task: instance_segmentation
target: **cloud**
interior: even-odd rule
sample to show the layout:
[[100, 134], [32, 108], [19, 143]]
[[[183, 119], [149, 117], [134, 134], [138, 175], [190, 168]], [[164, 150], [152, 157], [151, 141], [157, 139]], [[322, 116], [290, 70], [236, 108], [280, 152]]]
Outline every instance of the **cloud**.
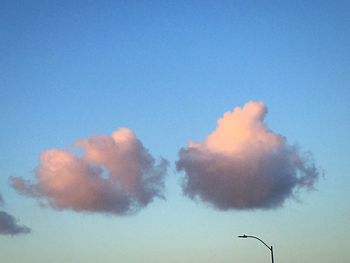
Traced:
[[65, 150], [54, 149], [43, 152], [40, 157], [40, 162], [36, 170], [36, 182], [32, 183], [19, 177], [11, 177], [10, 182], [17, 191], [25, 195], [36, 198], [55, 209], [70, 209], [76, 211], [98, 212], [122, 215], [135, 213], [152, 202], [155, 197], [163, 198], [164, 178], [166, 174], [168, 163], [164, 158], [156, 164], [155, 160], [143, 146], [130, 129], [122, 128], [107, 136], [96, 136], [75, 142], [74, 146], [83, 149], [84, 155], [74, 154]]
[[268, 111], [263, 102], [256, 102], [252, 101], [245, 104], [243, 108], [236, 107], [232, 112], [227, 112], [218, 121], [216, 129], [206, 137], [203, 143], [190, 142], [188, 147], [180, 149], [179, 158], [176, 163], [177, 170], [185, 172], [182, 187], [185, 195], [196, 200], [201, 200], [210, 204], [215, 208], [220, 210], [239, 209], [267, 209], [280, 207], [288, 198], [295, 196], [296, 191], [303, 188], [311, 190], [320, 173], [314, 164], [311, 154], [301, 153], [296, 146], [288, 144], [286, 138], [269, 130], [263, 120]]
[[[19, 225], [17, 224], [17, 220], [11, 215], [3, 211], [0, 211], [0, 235], [15, 235], [24, 233], [28, 233], [31, 231], [29, 227]], [[0, 195], [0, 206], [4, 206], [4, 198], [3, 200], [1, 193]]]
[[19, 225], [17, 224], [17, 220], [11, 215], [3, 211], [0, 211], [0, 234], [5, 235], [13, 235], [30, 233], [31, 229], [23, 225]]

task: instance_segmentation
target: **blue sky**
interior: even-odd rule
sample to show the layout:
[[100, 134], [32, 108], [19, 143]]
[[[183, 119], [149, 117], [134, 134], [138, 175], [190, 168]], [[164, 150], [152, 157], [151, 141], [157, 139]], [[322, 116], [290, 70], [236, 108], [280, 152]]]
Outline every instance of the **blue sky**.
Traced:
[[[1, 158], [0, 192], [6, 202], [3, 208], [33, 230], [29, 235], [0, 236], [0, 254], [5, 262], [140, 262], [256, 262], [268, 257], [268, 251], [253, 240], [238, 240], [236, 236], [244, 233], [258, 235], [275, 248], [276, 262], [349, 262], [347, 250], [350, 235], [349, 176], [350, 143], [348, 137], [350, 126], [350, 6], [348, 1], [272, 1], [268, 3], [251, 1], [73, 1], [1, 1], [0, 16], [0, 82]], [[316, 191], [301, 191], [297, 200], [288, 199], [282, 208], [271, 210], [237, 211], [216, 211], [204, 203], [197, 203], [182, 195], [179, 183], [181, 176], [175, 169], [179, 149], [186, 146], [189, 140], [201, 141], [216, 128], [216, 121], [226, 112], [251, 100], [263, 100], [269, 111], [265, 121], [270, 129], [286, 137], [290, 144], [298, 144], [302, 150], [312, 152], [316, 162], [324, 171], [325, 176], [316, 183]], [[157, 199], [134, 216], [108, 216], [96, 213], [76, 213], [68, 210], [60, 211], [40, 207], [35, 200], [19, 195], [7, 182], [11, 175], [33, 180], [40, 153], [51, 148], [67, 149], [78, 139], [100, 134], [109, 134], [120, 127], [130, 127], [154, 157], [164, 156], [170, 163], [166, 185], [166, 201]]]

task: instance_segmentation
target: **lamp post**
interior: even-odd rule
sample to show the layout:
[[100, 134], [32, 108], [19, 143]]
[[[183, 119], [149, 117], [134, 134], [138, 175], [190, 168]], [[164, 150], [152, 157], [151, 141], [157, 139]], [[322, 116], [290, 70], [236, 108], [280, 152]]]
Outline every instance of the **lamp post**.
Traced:
[[269, 249], [271, 253], [271, 257], [272, 263], [274, 263], [273, 248], [272, 246], [268, 246], [264, 241], [259, 238], [255, 236], [245, 235], [246, 234], [238, 236], [238, 238], [253, 238], [258, 240], [262, 243]]

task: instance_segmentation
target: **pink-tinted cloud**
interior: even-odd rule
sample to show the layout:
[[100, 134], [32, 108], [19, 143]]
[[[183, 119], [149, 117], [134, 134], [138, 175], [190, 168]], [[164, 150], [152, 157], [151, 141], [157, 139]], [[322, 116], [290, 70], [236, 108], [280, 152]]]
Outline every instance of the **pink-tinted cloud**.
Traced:
[[77, 211], [83, 211], [109, 213], [122, 215], [134, 213], [149, 204], [156, 197], [163, 197], [164, 180], [168, 164], [166, 160], [162, 159], [156, 164], [155, 160], [130, 129], [121, 128], [109, 136], [97, 136], [77, 141], [74, 145], [84, 150], [84, 154], [80, 156], [67, 151], [54, 149], [43, 152], [40, 157], [40, 163], [36, 171], [36, 182], [32, 183], [21, 178], [15, 177], [10, 178], [13, 187], [22, 194], [40, 199], [56, 209], [71, 209]]
[[205, 138], [203, 143], [190, 142], [188, 147], [180, 149], [179, 159], [176, 163], [177, 171], [184, 171], [183, 190], [184, 194], [193, 199], [199, 199], [210, 204], [214, 207], [221, 210], [236, 209], [276, 208], [282, 205], [287, 198], [294, 196], [296, 190], [302, 188], [311, 189], [319, 175], [318, 171], [310, 155], [300, 153], [297, 147], [288, 144], [286, 138], [269, 130], [264, 121], [267, 110], [263, 102], [247, 102], [242, 109], [238, 107], [231, 112], [226, 112], [223, 117], [218, 120], [217, 128]]

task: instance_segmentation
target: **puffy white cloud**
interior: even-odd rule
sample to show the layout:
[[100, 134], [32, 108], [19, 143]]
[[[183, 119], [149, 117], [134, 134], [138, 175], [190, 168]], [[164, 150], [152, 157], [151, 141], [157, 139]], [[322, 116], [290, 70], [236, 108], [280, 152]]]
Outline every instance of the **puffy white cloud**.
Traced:
[[311, 189], [319, 174], [310, 154], [301, 154], [297, 147], [288, 144], [286, 138], [269, 130], [264, 121], [267, 110], [263, 102], [247, 102], [242, 109], [238, 107], [231, 112], [226, 112], [223, 117], [218, 120], [217, 127], [212, 133], [208, 135], [202, 143], [190, 142], [187, 148], [181, 148], [176, 166], [178, 171], [184, 171], [183, 190], [184, 194], [193, 199], [199, 199], [210, 204], [214, 207], [221, 210], [236, 209], [276, 208], [282, 205], [286, 199], [294, 195], [296, 189], [303, 188]]
[[85, 211], [118, 214], [122, 215], [134, 213], [149, 204], [156, 197], [163, 197], [162, 193], [164, 186], [164, 178], [166, 174], [168, 163], [164, 158], [157, 163], [130, 129], [121, 128], [109, 136], [97, 136], [77, 141], [74, 145], [83, 149], [85, 153], [81, 156], [64, 150], [53, 149], [43, 152], [40, 157], [40, 163], [36, 171], [36, 183], [31, 183], [21, 178], [15, 177], [10, 178], [13, 187], [20, 193], [43, 200], [55, 209], [71, 209], [77, 211]]

